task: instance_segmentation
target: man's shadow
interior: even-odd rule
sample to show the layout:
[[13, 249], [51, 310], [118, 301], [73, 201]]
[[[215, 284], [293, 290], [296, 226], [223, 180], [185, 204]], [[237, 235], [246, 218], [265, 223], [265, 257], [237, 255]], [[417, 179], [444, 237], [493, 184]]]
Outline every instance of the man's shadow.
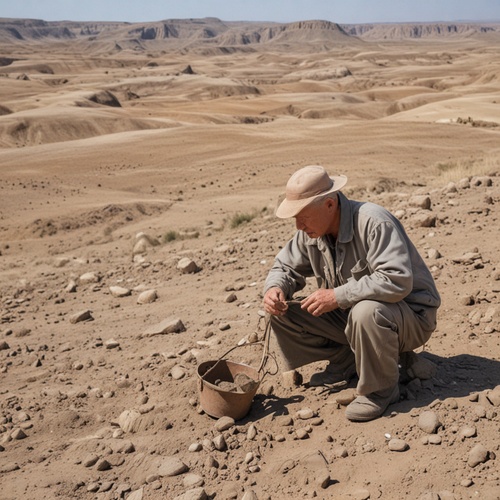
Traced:
[[[469, 354], [461, 354], [449, 357], [441, 356], [425, 351], [417, 355], [435, 364], [435, 373], [429, 379], [400, 379], [401, 401], [395, 406], [391, 405], [385, 414], [395, 410], [402, 413], [410, 411], [415, 407], [426, 407], [436, 400], [466, 397], [500, 385], [500, 361]], [[251, 410], [244, 420], [255, 421], [272, 414], [276, 416], [289, 415], [288, 405], [304, 400], [304, 396], [292, 394], [285, 398], [272, 395], [257, 394], [254, 399]], [[355, 389], [357, 377], [348, 386]]]
[[442, 401], [451, 398], [459, 398], [482, 392], [500, 385], [500, 361], [494, 359], [468, 354], [461, 354], [449, 357], [441, 356], [425, 351], [417, 355], [431, 361], [436, 367], [436, 371], [431, 378], [422, 380], [403, 380], [399, 382], [404, 396], [397, 410], [402, 411], [409, 410], [414, 407], [424, 407], [436, 400]]

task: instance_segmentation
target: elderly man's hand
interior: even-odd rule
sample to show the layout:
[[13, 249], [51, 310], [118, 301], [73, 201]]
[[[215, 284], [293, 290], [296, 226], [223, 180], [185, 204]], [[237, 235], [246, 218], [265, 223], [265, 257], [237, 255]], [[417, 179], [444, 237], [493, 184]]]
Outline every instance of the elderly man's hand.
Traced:
[[265, 311], [273, 315], [281, 316], [285, 314], [288, 307], [284, 293], [281, 289], [277, 287], [270, 288], [265, 294], [263, 302]]
[[307, 311], [314, 316], [319, 316], [327, 312], [333, 311], [339, 307], [336, 299], [334, 289], [319, 289], [301, 301], [301, 308]]

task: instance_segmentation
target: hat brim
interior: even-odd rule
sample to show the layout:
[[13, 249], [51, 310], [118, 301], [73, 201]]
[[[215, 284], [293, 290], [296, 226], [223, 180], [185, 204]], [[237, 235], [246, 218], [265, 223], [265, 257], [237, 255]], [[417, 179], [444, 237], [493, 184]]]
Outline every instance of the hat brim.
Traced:
[[330, 190], [308, 198], [293, 200], [284, 199], [279, 205], [276, 211], [276, 216], [280, 218], [289, 218], [294, 217], [303, 209], [315, 200], [328, 194], [338, 191], [344, 187], [347, 182], [347, 177], [343, 175], [341, 176], [332, 176], [333, 186]]

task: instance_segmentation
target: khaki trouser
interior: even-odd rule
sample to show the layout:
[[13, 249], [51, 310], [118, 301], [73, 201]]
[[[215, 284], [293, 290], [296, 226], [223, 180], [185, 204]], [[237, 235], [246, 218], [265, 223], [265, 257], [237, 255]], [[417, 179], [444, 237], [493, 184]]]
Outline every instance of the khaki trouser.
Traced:
[[363, 300], [348, 310], [337, 310], [315, 317], [300, 308], [299, 304], [291, 303], [285, 316], [271, 316], [271, 325], [275, 335], [276, 345], [283, 359], [285, 372], [316, 361], [327, 360], [333, 363], [345, 363], [349, 349], [353, 351], [359, 380], [356, 391], [360, 395], [365, 395], [395, 386], [399, 379], [399, 353], [413, 350], [426, 342], [435, 328], [436, 312], [434, 308], [422, 308], [421, 313], [415, 313], [405, 302], [391, 303]]

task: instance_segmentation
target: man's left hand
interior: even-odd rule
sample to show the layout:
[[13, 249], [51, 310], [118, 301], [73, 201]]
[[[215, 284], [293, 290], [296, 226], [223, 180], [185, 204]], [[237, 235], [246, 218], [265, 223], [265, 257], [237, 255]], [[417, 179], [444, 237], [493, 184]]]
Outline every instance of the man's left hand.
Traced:
[[327, 312], [333, 311], [339, 307], [335, 297], [335, 293], [333, 289], [319, 289], [301, 301], [301, 308], [307, 311], [314, 316], [319, 316]]

